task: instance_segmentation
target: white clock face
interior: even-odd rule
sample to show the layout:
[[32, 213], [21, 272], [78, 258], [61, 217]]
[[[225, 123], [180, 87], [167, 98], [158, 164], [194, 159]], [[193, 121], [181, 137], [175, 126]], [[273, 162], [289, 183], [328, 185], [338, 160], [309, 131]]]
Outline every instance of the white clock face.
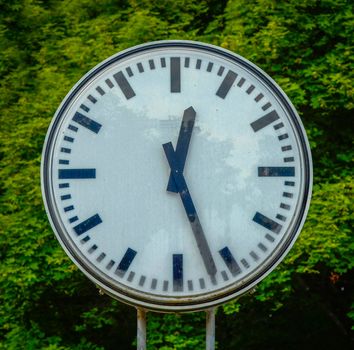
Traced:
[[67, 96], [57, 112], [48, 133], [42, 164], [43, 190], [49, 218], [60, 242], [77, 265], [94, 281], [111, 295], [127, 302], [158, 310], [187, 310], [203, 308], [228, 300], [246, 291], [267, 274], [280, 260], [293, 243], [302, 225], [307, 209], [311, 184], [311, 162], [305, 134], [295, 111], [285, 96], [272, 80], [249, 62], [224, 50], [194, 42], [158, 42], [130, 49], [103, 62], [86, 75]]

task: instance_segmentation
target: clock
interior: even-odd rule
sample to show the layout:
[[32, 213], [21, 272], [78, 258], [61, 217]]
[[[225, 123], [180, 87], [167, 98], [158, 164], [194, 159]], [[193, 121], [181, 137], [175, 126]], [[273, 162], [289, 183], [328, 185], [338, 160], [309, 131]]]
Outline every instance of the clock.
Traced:
[[110, 296], [132, 305], [158, 311], [191, 311], [205, 309], [228, 301], [248, 291], [274, 269], [293, 245], [303, 225], [309, 205], [312, 182], [312, 166], [309, 145], [300, 119], [288, 98], [275, 82], [259, 68], [245, 59], [219, 47], [191, 41], [159, 41], [130, 48], [107, 59], [88, 72], [70, 91], [57, 110], [48, 131], [42, 157], [42, 191], [46, 209], [52, 228], [64, 250], [83, 273]]

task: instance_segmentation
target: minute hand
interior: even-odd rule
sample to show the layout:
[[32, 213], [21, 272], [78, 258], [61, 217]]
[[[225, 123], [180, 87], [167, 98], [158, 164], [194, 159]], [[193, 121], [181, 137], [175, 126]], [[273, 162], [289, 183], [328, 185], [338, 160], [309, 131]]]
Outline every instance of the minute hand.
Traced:
[[176, 158], [174, 149], [171, 142], [163, 144], [164, 151], [171, 169], [171, 174], [173, 177], [187, 215], [199, 250], [203, 260], [205, 266], [208, 273], [211, 277], [215, 276], [217, 270], [210, 249], [200, 222], [194, 205], [183, 174], [178, 166], [178, 162]]

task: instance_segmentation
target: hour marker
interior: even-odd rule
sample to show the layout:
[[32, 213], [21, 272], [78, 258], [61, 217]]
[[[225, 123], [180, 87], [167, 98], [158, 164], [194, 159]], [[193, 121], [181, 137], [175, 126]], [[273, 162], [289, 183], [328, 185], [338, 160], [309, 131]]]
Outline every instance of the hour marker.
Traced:
[[71, 142], [71, 144], [74, 140], [74, 138], [68, 136], [64, 136], [64, 140], [68, 142]]
[[77, 235], [80, 235], [88, 231], [103, 222], [102, 221], [102, 220], [98, 214], [96, 214], [92, 216], [79, 224], [73, 228]]
[[137, 66], [140, 73], [144, 72], [144, 69], [142, 63], [138, 62], [140, 63], [137, 63]]
[[197, 59], [196, 64], [196, 69], [200, 69], [201, 67], [201, 61], [202, 63], [201, 59]]
[[74, 132], [77, 132], [78, 130], [78, 128], [77, 127], [70, 124], [69, 123], [68, 129]]
[[222, 272], [221, 270], [221, 274], [224, 281], [225, 281], [229, 280], [229, 276], [228, 278], [226, 271], [223, 270]]
[[177, 93], [181, 92], [181, 76], [180, 61], [180, 57], [171, 57], [170, 60], [170, 89], [171, 93]]
[[243, 78], [241, 78], [237, 85], [238, 87], [242, 87], [245, 81], [245, 79]]
[[272, 123], [276, 120], [280, 118], [279, 117], [278, 113], [274, 110], [271, 111], [260, 118], [250, 124], [255, 133], [256, 132], [262, 129]]
[[94, 244], [95, 245], [93, 245], [89, 248], [88, 253], [91, 254], [98, 248], [98, 246]]
[[261, 93], [257, 95], [254, 100], [257, 102], [258, 102], [265, 96]]
[[173, 254], [173, 291], [183, 291], [183, 254]]
[[69, 194], [65, 195], [63, 195], [61, 196], [61, 200], [66, 200], [71, 199], [71, 195]]
[[113, 88], [114, 86], [111, 80], [110, 79], [106, 79], [105, 81], [107, 85], [109, 88]]
[[268, 250], [266, 246], [264, 244], [260, 243], [257, 245], [263, 252], [266, 252]]
[[279, 140], [283, 140], [288, 138], [288, 134], [284, 134], [279, 136], [278, 137]]
[[190, 58], [188, 57], [186, 57], [184, 62], [184, 66], [185, 68], [189, 68], [190, 62]]
[[64, 210], [66, 212], [74, 210], [74, 206], [72, 205], [65, 207]]
[[136, 95], [134, 91], [128, 81], [125, 77], [123, 73], [121, 71], [117, 73], [113, 75], [113, 76], [121, 90], [126, 98], [127, 99], [129, 99], [135, 96]]
[[285, 181], [284, 184], [286, 186], [294, 186], [295, 184], [295, 182], [291, 181]]
[[69, 220], [69, 223], [72, 223], [78, 221], [78, 217], [77, 216], [73, 216], [75, 217], [71, 217]]
[[225, 69], [225, 67], [221, 66], [220, 67], [217, 73], [218, 76], [222, 76], [223, 73]]
[[292, 146], [290, 145], [286, 145], [288, 146], [282, 146], [281, 149], [283, 152], [288, 151], [292, 149]]
[[252, 84], [246, 91], [247, 94], [251, 94], [252, 92], [255, 88]]
[[229, 270], [233, 276], [235, 276], [240, 273], [241, 273], [241, 270], [228, 247], [225, 247], [219, 251], [220, 254]]
[[250, 266], [248, 262], [247, 263], [246, 259], [241, 259], [241, 262], [244, 267], [249, 268]]
[[113, 260], [110, 260], [108, 264], [106, 265], [106, 269], [109, 270], [112, 268], [115, 263]]
[[275, 241], [274, 237], [273, 237], [269, 234], [267, 233], [265, 236], [265, 237], [268, 241], [273, 242]]
[[155, 69], [155, 65], [153, 60], [151, 58], [149, 61], [149, 66], [151, 70], [154, 70]]
[[87, 97], [94, 105], [97, 101], [97, 99], [91, 95], [88, 95]]
[[153, 278], [151, 282], [151, 289], [154, 289], [152, 290], [156, 289], [157, 285], [157, 279], [155, 278]]
[[284, 125], [281, 121], [281, 123], [279, 123], [275, 125], [274, 124], [274, 129], [277, 130], [285, 126]]
[[105, 253], [101, 253], [97, 258], [96, 260], [97, 262], [101, 262], [106, 256], [106, 254]]
[[253, 251], [252, 251], [249, 253], [251, 257], [252, 257], [254, 261], [258, 261], [259, 259], [258, 255]]
[[193, 291], [193, 281], [192, 280], [188, 280], [188, 282], [187, 280], [188, 290]]
[[213, 67], [213, 63], [211, 62], [209, 62], [207, 68], [207, 72], [211, 72]]
[[86, 105], [82, 104], [81, 103], [80, 108], [86, 112], [90, 112], [88, 111], [90, 110]]
[[135, 272], [131, 271], [128, 276], [127, 280], [130, 282], [132, 282], [134, 278], [135, 274]]
[[199, 280], [199, 284], [201, 289], [205, 289], [205, 282], [203, 278], [200, 278]]
[[105, 92], [99, 85], [96, 89], [96, 90], [102, 97], [105, 93]]
[[257, 211], [252, 220], [258, 224], [271, 231], [278, 234], [282, 228], [282, 225], [281, 225], [269, 218], [262, 214], [258, 212]]
[[69, 164], [69, 160], [65, 160], [61, 159], [59, 160], [59, 164], [68, 165]]
[[284, 160], [284, 162], [294, 162], [294, 157], [285, 157]]
[[293, 198], [293, 193], [285, 192], [283, 192], [283, 197], [292, 198]]
[[71, 153], [71, 149], [69, 148], [62, 147], [60, 150], [61, 152], [70, 154]]
[[130, 248], [128, 248], [118, 266], [115, 272], [115, 274], [121, 277], [123, 277], [131, 264], [137, 253], [136, 251]]
[[280, 208], [287, 210], [290, 210], [290, 205], [283, 203], [281, 203], [280, 206]]
[[277, 219], [282, 221], [286, 221], [286, 217], [282, 215], [278, 214], [276, 216]]
[[161, 58], [160, 62], [161, 60], [161, 67], [164, 68], [166, 67], [166, 62], [165, 58]]
[[84, 238], [79, 241], [83, 244], [87, 243], [90, 239], [90, 237], [89, 236], [85, 236]]
[[91, 119], [85, 116], [78, 112], [77, 111], [72, 119], [74, 121], [93, 132], [97, 134], [102, 126], [102, 125]]
[[258, 176], [261, 177], [290, 177], [295, 176], [295, 167], [258, 167]]
[[86, 168], [88, 169], [59, 169], [58, 172], [58, 178], [61, 179], [87, 179], [96, 178], [96, 169]]
[[220, 97], [221, 98], [225, 99], [226, 96], [230, 90], [237, 77], [237, 73], [236, 73], [232, 71], [230, 69], [224, 78], [216, 93], [216, 95]]
[[144, 284], [146, 280], [146, 276], [142, 275], [139, 280], [139, 286], [141, 286], [141, 288]]
[[262, 106], [262, 110], [264, 110], [264, 111], [271, 107], [271, 103], [269, 102], [266, 103], [266, 104]]
[[163, 291], [167, 291], [168, 289], [168, 287], [169, 281], [165, 280], [163, 282]]
[[132, 69], [129, 67], [128, 68], [127, 66], [126, 71], [129, 77], [132, 77], [133, 75]]
[[62, 188], [60, 189], [64, 188], [68, 188], [69, 187], [69, 183], [61, 183], [60, 185], [59, 183], [59, 188]]

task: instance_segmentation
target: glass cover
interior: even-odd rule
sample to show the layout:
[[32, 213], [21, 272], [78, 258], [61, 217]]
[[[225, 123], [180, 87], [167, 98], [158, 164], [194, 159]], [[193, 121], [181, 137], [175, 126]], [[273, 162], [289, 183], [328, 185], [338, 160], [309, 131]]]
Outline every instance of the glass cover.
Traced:
[[204, 302], [212, 294], [222, 297], [241, 290], [264, 275], [280, 258], [296, 237], [306, 204], [309, 179], [304, 136], [296, 113], [282, 93], [252, 65], [238, 57], [205, 46], [181, 45], [147, 45], [114, 57], [97, 66], [66, 98], [59, 110], [48, 134], [44, 164], [47, 181], [44, 185], [51, 219], [59, 239], [76, 263], [111, 293], [144, 300], [150, 303], [188, 303], [191, 296]]

